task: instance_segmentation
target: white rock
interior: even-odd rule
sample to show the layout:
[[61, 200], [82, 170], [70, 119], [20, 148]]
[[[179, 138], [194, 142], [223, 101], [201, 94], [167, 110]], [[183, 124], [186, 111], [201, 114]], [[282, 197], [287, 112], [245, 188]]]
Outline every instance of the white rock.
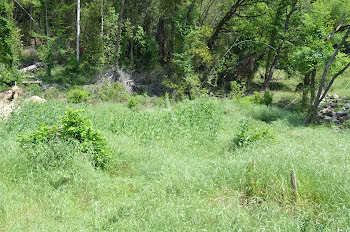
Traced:
[[41, 103], [46, 101], [46, 100], [38, 96], [33, 96], [28, 99], [26, 100], [28, 101], [37, 102]]

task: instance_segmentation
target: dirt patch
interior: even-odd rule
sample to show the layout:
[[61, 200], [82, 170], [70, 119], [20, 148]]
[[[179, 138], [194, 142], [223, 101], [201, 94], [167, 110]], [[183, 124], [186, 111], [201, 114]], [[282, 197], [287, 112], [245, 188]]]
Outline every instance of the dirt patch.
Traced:
[[23, 90], [20, 88], [16, 86], [15, 86], [11, 88], [11, 89], [3, 91], [0, 92], [0, 120], [3, 120], [8, 118], [8, 117], [14, 109], [15, 107], [14, 102], [23, 94]]

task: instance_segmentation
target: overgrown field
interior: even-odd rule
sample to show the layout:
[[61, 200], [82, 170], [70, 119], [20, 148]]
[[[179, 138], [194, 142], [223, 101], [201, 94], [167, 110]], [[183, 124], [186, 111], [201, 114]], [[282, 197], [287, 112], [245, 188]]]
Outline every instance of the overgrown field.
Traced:
[[[350, 230], [350, 184], [349, 131], [328, 127], [303, 127], [302, 115], [281, 110], [277, 108], [253, 104], [248, 98], [238, 100], [202, 98], [194, 101], [131, 109], [122, 104], [113, 103], [83, 104], [70, 104], [52, 101], [40, 104], [28, 103], [10, 117], [8, 121], [0, 123], [0, 231], [346, 231]], [[290, 169], [296, 170], [298, 185], [298, 197], [294, 197], [290, 181]], [[67, 108], [84, 110], [78, 112]]]

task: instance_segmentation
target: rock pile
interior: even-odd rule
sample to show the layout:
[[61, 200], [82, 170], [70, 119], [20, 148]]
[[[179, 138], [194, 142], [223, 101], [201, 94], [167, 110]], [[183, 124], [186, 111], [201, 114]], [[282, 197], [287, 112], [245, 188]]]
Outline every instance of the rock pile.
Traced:
[[327, 95], [323, 101], [321, 103], [319, 114], [320, 119], [325, 121], [328, 122], [332, 122], [337, 124], [342, 123], [343, 123], [350, 120], [350, 100], [349, 100], [345, 97], [339, 97], [339, 96], [335, 94], [333, 95]]

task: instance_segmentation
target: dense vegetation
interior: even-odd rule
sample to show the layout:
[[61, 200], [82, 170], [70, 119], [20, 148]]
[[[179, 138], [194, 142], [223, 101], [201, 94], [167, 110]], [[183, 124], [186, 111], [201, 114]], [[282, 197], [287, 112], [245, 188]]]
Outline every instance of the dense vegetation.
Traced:
[[[239, 100], [198, 99], [192, 102], [170, 103], [170, 107], [162, 102], [152, 107], [143, 106], [137, 110], [115, 103], [106, 103], [95, 105], [73, 105], [61, 102], [29, 103], [22, 105], [22, 110], [12, 115], [7, 122], [1, 124], [0, 157], [1, 194], [0, 228], [4, 231], [113, 231], [117, 230], [126, 231], [255, 231], [259, 230], [278, 231], [346, 231], [349, 227], [349, 158], [347, 154], [349, 136], [348, 132], [325, 127], [304, 128], [302, 116], [270, 106], [255, 105], [253, 97]], [[63, 116], [68, 107], [82, 108], [81, 115], [88, 114], [93, 126], [105, 137], [110, 154], [106, 168], [95, 167], [94, 162], [83, 154], [76, 142], [69, 140], [51, 140], [34, 147], [20, 147], [16, 141], [19, 135], [29, 135], [43, 124], [54, 125]], [[290, 168], [296, 171], [298, 183], [298, 196], [295, 200], [289, 177]], [[237, 138], [246, 143], [237, 143]]]
[[[350, 110], [350, 39], [350, 1], [337, 0], [66, 0], [2, 0], [0, 7], [0, 231], [347, 231], [350, 227], [349, 146]], [[19, 94], [6, 95], [6, 90], [16, 85], [21, 87]], [[291, 173], [296, 175], [297, 187], [291, 183]], [[44, 98], [36, 101], [27, 98], [34, 95]]]
[[[306, 123], [313, 123], [317, 115], [317, 108], [326, 95], [333, 83], [350, 66], [348, 37], [350, 32], [348, 12], [350, 1], [334, 0], [264, 0], [260, 1], [252, 0], [182, 0], [176, 1], [162, 0], [132, 1], [90, 0], [80, 1], [66, 0], [62, 1], [40, 0], [14, 0], [0, 3], [0, 26], [1, 34], [0, 55], [2, 85], [12, 84], [19, 78], [13, 74], [13, 80], [8, 80], [6, 73], [10, 67], [24, 66], [40, 60], [45, 62], [45, 71], [40, 76], [43, 80], [67, 85], [83, 84], [92, 81], [98, 71], [120, 67], [143, 73], [164, 88], [159, 93], [171, 92], [175, 98], [189, 97], [193, 99], [204, 93], [220, 93], [229, 89], [231, 81], [244, 82], [250, 89], [265, 90], [270, 88], [276, 69], [283, 70], [290, 76], [299, 76], [303, 92], [302, 102], [304, 110], [308, 112]], [[253, 77], [258, 73], [264, 81], [260, 86], [251, 86]]]

